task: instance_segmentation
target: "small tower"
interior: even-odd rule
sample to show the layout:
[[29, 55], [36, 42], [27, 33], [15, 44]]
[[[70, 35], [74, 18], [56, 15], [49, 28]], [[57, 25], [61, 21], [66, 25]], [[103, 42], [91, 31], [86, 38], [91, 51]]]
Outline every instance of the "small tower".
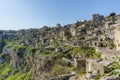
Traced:
[[74, 36], [76, 35], [76, 30], [75, 29], [76, 25], [75, 24], [71, 25], [70, 30], [70, 31], [73, 37]]

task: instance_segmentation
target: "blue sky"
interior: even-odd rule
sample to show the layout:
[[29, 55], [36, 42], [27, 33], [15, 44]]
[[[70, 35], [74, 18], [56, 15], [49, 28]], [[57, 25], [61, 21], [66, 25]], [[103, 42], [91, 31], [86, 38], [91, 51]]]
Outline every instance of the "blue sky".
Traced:
[[117, 12], [115, 13], [120, 14], [120, 0], [0, 0], [0, 29], [5, 30], [11, 29], [13, 30], [26, 28], [40, 28], [45, 25], [51, 26], [55, 26], [57, 22], [58, 23], [61, 23], [62, 25], [71, 23], [75, 23], [75, 22], [83, 19], [87, 19], [87, 20], [91, 19], [91, 15], [94, 13], [98, 13], [104, 15], [108, 15], [112, 12]]

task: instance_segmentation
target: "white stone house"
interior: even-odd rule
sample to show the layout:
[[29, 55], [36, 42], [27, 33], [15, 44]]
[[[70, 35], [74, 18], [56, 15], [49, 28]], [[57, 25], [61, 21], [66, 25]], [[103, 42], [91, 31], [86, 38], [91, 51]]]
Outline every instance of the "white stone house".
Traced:
[[118, 26], [114, 31], [114, 40], [115, 48], [116, 50], [120, 50], [120, 26]]

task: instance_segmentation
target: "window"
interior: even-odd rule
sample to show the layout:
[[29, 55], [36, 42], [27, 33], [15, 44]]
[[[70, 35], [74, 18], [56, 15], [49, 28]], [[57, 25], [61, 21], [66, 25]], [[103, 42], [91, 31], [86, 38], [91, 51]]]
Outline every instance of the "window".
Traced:
[[120, 44], [118, 44], [118, 47], [120, 47]]
[[95, 45], [97, 45], [97, 42], [95, 42]]
[[103, 39], [100, 39], [100, 41], [103, 41]]

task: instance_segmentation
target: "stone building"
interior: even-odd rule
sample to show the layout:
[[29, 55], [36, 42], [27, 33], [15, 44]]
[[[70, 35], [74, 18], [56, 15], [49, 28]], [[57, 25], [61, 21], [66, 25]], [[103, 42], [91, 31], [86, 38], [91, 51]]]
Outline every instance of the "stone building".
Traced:
[[83, 45], [82, 46], [95, 47], [107, 47], [107, 41], [105, 41], [105, 36], [99, 36], [97, 37], [93, 37], [89, 39], [83, 41]]
[[76, 30], [75, 29], [76, 25], [75, 24], [71, 25], [70, 30], [70, 31], [73, 37], [74, 36], [76, 35]]
[[93, 14], [92, 17], [92, 21], [96, 22], [94, 23], [96, 24], [100, 23], [100, 21], [104, 19], [104, 16], [97, 14]]
[[112, 26], [110, 25], [114, 24], [110, 21], [109, 21], [105, 23], [105, 28], [108, 28]]
[[60, 23], [57, 23], [56, 26], [56, 28], [61, 28], [62, 27]]
[[63, 29], [60, 33], [60, 37], [63, 41], [64, 40], [66, 39], [65, 32]]
[[74, 59], [74, 67], [77, 69], [82, 69], [86, 67], [86, 59]]
[[96, 75], [100, 75], [98, 74], [103, 75], [105, 72], [105, 67], [106, 67], [111, 63], [113, 62], [109, 61], [98, 59], [87, 59], [86, 62], [86, 71], [87, 73], [91, 73], [91, 74], [95, 72], [96, 72]]
[[120, 26], [118, 26], [114, 31], [114, 40], [115, 48], [116, 50], [120, 50]]
[[110, 16], [110, 19], [112, 22], [114, 24], [116, 20], [116, 15], [113, 11], [113, 13], [110, 13], [109, 18]]

